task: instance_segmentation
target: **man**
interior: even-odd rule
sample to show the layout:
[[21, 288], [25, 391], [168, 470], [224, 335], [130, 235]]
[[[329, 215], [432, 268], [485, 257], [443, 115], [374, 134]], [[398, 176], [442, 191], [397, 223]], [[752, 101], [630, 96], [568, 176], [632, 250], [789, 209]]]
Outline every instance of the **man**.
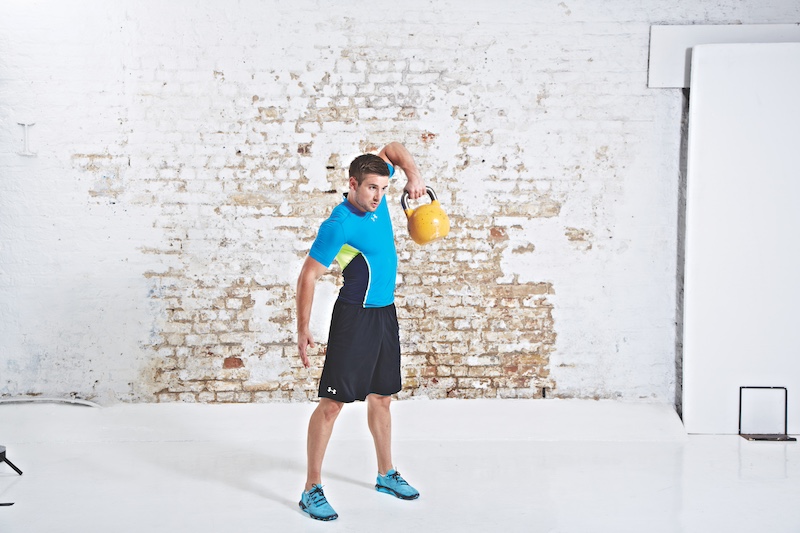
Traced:
[[367, 400], [368, 406], [368, 425], [374, 440], [378, 466], [376, 490], [404, 499], [416, 499], [420, 494], [404, 480], [394, 468], [391, 456], [391, 395], [401, 391], [399, 332], [394, 302], [397, 259], [391, 222], [385, 194], [395, 167], [402, 168], [407, 178], [406, 190], [413, 200], [426, 194], [425, 184], [410, 153], [400, 143], [389, 143], [378, 155], [368, 154], [357, 157], [349, 167], [349, 193], [321, 226], [299, 276], [297, 290], [298, 350], [304, 366], [310, 367], [307, 351], [314, 343], [309, 327], [315, 284], [335, 258], [342, 270], [344, 282], [333, 310], [325, 361], [319, 384], [319, 403], [309, 422], [307, 446], [307, 480], [299, 505], [310, 517], [320, 520], [332, 520], [338, 517], [326, 499], [321, 485], [321, 466], [335, 421], [345, 403]]

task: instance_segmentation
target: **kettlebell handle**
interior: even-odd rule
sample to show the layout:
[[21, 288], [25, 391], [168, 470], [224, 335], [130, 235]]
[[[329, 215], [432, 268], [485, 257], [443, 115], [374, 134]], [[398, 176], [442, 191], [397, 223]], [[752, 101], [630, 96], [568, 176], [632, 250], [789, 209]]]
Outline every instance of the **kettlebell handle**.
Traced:
[[[408, 206], [407, 204], [409, 196], [408, 192], [404, 190], [400, 200], [401, 206], [404, 211], [408, 211]], [[426, 186], [426, 191], [430, 198], [432, 202], [438, 200], [435, 191], [430, 187]]]

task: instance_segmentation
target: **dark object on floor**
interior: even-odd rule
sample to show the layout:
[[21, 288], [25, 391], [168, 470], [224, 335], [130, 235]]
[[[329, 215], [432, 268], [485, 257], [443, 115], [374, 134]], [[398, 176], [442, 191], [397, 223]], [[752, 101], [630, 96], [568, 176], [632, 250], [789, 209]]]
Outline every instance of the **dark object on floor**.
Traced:
[[[24, 473], [6, 458], [6, 450], [5, 446], [0, 446], [0, 463], [5, 462], [14, 470], [20, 475]], [[13, 505], [13, 501], [12, 503], [0, 503], [0, 506], [9, 506]]]

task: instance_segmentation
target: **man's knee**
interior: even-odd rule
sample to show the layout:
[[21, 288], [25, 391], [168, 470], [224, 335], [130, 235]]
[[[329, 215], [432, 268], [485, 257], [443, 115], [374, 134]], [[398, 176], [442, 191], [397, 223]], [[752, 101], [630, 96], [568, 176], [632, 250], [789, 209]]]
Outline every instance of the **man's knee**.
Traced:
[[376, 394], [370, 394], [367, 398], [370, 407], [384, 409], [389, 409], [391, 401], [391, 396], [384, 396]]
[[337, 418], [343, 407], [343, 403], [339, 402], [326, 398], [321, 398], [319, 404], [318, 408], [324, 416], [326, 420], [334, 420]]

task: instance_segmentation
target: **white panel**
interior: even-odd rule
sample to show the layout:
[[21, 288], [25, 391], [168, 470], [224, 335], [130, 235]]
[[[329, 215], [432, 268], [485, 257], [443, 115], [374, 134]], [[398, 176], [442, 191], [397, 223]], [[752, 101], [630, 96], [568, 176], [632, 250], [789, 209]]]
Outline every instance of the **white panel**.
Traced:
[[800, 42], [800, 24], [762, 24], [760, 25], [659, 25], [651, 26], [648, 87], [653, 88], [684, 88], [690, 86], [691, 51], [694, 46], [705, 44], [736, 43], [767, 43]]
[[741, 433], [746, 434], [781, 434], [785, 431], [786, 395], [785, 389], [763, 389], [753, 388], [742, 390], [741, 401]]
[[697, 46], [693, 54], [689, 126], [684, 337], [684, 422], [689, 433], [737, 433], [739, 386], [786, 386], [789, 394], [789, 433], [800, 431], [800, 253], [800, 98], [800, 44], [737, 44]]

